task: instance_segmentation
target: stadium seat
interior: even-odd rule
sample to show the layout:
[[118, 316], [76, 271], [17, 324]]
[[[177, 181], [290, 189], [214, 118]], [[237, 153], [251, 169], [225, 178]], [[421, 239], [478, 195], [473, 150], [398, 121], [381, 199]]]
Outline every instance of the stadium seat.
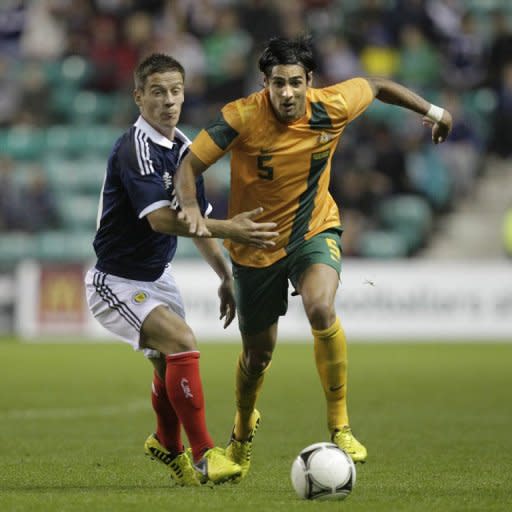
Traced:
[[18, 232], [9, 232], [0, 234], [0, 266], [4, 267], [16, 264], [25, 259], [35, 258], [37, 253], [37, 244], [34, 236], [26, 233]]
[[428, 147], [422, 151], [412, 152], [407, 155], [407, 172], [412, 185], [422, 196], [426, 198], [435, 211], [442, 211], [447, 209], [452, 201], [453, 197], [453, 187], [452, 178], [449, 171], [445, 166], [440, 158], [439, 154], [432, 148]]
[[102, 94], [92, 91], [81, 90], [76, 95], [69, 106], [68, 114], [69, 120], [72, 124], [87, 124], [104, 122], [109, 121], [115, 108], [115, 98], [107, 94]]
[[50, 185], [55, 194], [59, 196], [75, 193], [88, 194], [94, 195], [96, 202], [102, 185], [106, 167], [106, 160], [94, 157], [78, 159], [63, 158], [59, 158], [54, 155], [50, 158], [45, 159], [44, 164]]
[[45, 138], [43, 133], [38, 129], [22, 126], [18, 126], [7, 130], [3, 130], [0, 134], [0, 146], [4, 152], [16, 160], [38, 160], [45, 150]]
[[94, 231], [79, 231], [75, 232], [57, 231], [46, 231], [38, 235], [37, 240], [37, 247], [36, 254], [39, 259], [43, 261], [87, 262], [94, 259], [94, 253], [92, 245], [94, 235]]
[[408, 253], [408, 244], [401, 234], [393, 231], [377, 230], [372, 230], [363, 233], [360, 238], [358, 245], [358, 252], [361, 257], [372, 259], [390, 259], [407, 257]]
[[63, 85], [67, 87], [71, 87], [77, 89], [83, 86], [91, 75], [93, 71], [91, 63], [81, 56], [76, 55], [72, 55], [60, 60], [46, 62], [44, 66], [45, 75], [50, 85], [55, 86]]
[[378, 219], [384, 228], [400, 235], [407, 245], [407, 253], [411, 254], [422, 246], [428, 237], [431, 231], [433, 222], [433, 217], [431, 209], [426, 200], [420, 197], [408, 195], [403, 195], [390, 198], [382, 201], [378, 207]]
[[98, 199], [96, 196], [78, 195], [76, 194], [72, 195], [69, 194], [58, 197], [57, 206], [63, 227], [71, 231], [78, 230], [87, 230], [91, 231], [95, 230], [98, 208]]
[[57, 125], [49, 126], [46, 132], [46, 152], [49, 157], [56, 156], [60, 158], [65, 157], [75, 157], [84, 153], [84, 144], [81, 132], [69, 126], [60, 124], [62, 125]]

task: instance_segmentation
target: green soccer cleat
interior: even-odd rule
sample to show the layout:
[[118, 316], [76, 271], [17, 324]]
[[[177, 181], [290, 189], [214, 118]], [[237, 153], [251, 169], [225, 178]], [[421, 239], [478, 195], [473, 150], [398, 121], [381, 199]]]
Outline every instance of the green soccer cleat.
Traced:
[[171, 479], [178, 485], [183, 486], [197, 486], [201, 485], [197, 474], [188, 455], [184, 452], [173, 457], [171, 453], [161, 444], [155, 434], [151, 434], [146, 440], [144, 444], [144, 452], [152, 459], [160, 462], [167, 467], [170, 472]]
[[333, 430], [331, 438], [333, 443], [334, 443], [343, 450], [352, 458], [353, 462], [358, 462], [365, 463], [367, 456], [367, 450], [354, 436], [349, 426], [344, 426], [341, 430], [337, 429]]
[[194, 464], [194, 467], [198, 475], [200, 483], [205, 483], [210, 482], [217, 484], [235, 480], [239, 478], [241, 473], [241, 469], [239, 465], [235, 463], [227, 457], [223, 448], [215, 447], [206, 451], [200, 461]]
[[236, 440], [234, 436], [234, 428], [230, 440], [226, 449], [226, 456], [241, 467], [241, 476], [235, 481], [237, 482], [244, 478], [247, 474], [250, 468], [252, 451], [252, 446], [253, 440], [261, 420], [261, 416], [258, 410], [255, 409], [253, 415], [254, 424], [248, 438], [246, 440], [240, 441]]

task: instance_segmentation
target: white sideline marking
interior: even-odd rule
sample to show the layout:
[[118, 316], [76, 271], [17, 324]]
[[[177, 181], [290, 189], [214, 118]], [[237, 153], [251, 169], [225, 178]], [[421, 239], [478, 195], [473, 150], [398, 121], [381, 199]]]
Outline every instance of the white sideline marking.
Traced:
[[57, 419], [102, 416], [113, 416], [119, 414], [136, 412], [150, 408], [149, 401], [140, 401], [132, 402], [127, 404], [98, 407], [56, 408], [42, 409], [27, 409], [13, 410], [4, 412], [0, 412], [0, 420], [21, 419]]

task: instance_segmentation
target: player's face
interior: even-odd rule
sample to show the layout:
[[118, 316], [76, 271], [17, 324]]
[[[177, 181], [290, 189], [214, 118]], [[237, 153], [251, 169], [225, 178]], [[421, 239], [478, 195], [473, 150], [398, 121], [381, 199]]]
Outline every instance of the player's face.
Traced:
[[302, 117], [306, 111], [306, 92], [311, 80], [311, 74], [307, 76], [305, 70], [302, 66], [294, 64], [287, 65], [277, 65], [272, 68], [271, 75], [265, 78], [265, 85], [268, 89], [272, 106], [277, 118], [284, 123], [290, 123], [295, 121]]
[[184, 85], [183, 78], [180, 72], [176, 71], [169, 71], [162, 73], [156, 73], [148, 77], [144, 89], [136, 89], [134, 93], [135, 101], [139, 108], [142, 116], [152, 127], [167, 137], [172, 139], [174, 135], [174, 129], [179, 121], [181, 111], [184, 100]]

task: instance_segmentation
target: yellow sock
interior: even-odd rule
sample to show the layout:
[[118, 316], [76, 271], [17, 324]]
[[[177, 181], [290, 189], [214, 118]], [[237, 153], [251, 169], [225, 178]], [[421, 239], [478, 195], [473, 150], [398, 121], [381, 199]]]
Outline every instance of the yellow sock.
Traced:
[[243, 352], [239, 355], [236, 372], [236, 405], [237, 409], [235, 419], [235, 425], [234, 430], [235, 438], [240, 441], [247, 439], [254, 426], [253, 413], [258, 395], [262, 386], [265, 374], [268, 369], [270, 364], [261, 373], [255, 374], [250, 373], [247, 368], [244, 361]]
[[337, 318], [333, 325], [324, 330], [317, 330], [313, 329], [315, 358], [317, 368], [326, 399], [327, 407], [327, 417], [328, 427], [330, 431], [337, 429], [349, 424], [348, 417], [346, 400], [347, 384], [347, 347], [345, 334], [341, 325], [339, 318]]

